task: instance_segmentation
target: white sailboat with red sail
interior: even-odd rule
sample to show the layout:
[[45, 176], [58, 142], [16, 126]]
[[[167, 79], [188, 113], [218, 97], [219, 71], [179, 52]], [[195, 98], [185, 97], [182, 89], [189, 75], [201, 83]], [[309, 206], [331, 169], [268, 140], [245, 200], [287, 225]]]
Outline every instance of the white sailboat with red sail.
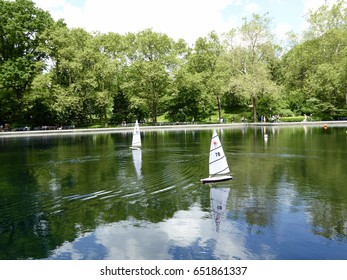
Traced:
[[220, 140], [218, 135], [215, 130], [214, 130], [211, 141], [209, 159], [209, 175], [211, 175], [207, 178], [201, 179], [201, 182], [206, 183], [211, 183], [229, 180], [233, 178], [230, 174], [230, 171], [226, 157]]

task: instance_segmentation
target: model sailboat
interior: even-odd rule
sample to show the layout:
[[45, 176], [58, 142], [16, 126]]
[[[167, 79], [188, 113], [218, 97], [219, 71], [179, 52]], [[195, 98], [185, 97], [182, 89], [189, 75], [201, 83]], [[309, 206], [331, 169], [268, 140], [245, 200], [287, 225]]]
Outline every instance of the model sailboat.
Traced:
[[210, 148], [209, 161], [209, 171], [210, 177], [206, 178], [200, 180], [204, 183], [210, 183], [224, 181], [232, 179], [232, 176], [230, 175], [230, 171], [220, 140], [217, 133], [216, 134], [216, 130], [214, 130], [212, 137]]
[[129, 148], [134, 149], [140, 149], [141, 147], [141, 138], [139, 126], [138, 121], [136, 120], [134, 128], [132, 142], [132, 146]]

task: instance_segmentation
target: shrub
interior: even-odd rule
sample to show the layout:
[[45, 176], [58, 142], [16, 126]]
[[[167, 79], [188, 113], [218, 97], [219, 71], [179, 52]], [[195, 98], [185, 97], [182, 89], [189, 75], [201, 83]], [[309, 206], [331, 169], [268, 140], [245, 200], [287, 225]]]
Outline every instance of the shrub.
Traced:
[[294, 117], [281, 117], [280, 120], [282, 122], [302, 122], [304, 120], [304, 116], [296, 116]]

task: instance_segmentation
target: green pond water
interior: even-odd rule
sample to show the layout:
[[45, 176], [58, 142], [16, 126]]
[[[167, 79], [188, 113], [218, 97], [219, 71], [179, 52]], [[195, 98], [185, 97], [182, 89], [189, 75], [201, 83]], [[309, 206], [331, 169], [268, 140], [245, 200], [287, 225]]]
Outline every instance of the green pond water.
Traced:
[[[141, 132], [143, 148], [139, 151], [130, 150], [132, 132], [83, 135], [70, 135], [0, 138], [0, 259], [204, 259], [347, 259], [347, 128], [330, 126], [326, 129], [320, 126], [268, 127], [217, 128], [234, 180], [213, 184], [201, 184], [200, 179], [208, 176], [208, 158], [212, 129], [147, 131]], [[263, 139], [266, 132], [268, 140]]]

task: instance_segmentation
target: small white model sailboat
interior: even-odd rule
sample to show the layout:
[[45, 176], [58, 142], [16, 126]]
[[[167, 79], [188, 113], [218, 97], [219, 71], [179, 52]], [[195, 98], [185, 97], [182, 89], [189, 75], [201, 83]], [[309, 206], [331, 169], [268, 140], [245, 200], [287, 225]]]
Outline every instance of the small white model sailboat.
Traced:
[[208, 178], [202, 179], [201, 178], [201, 182], [206, 183], [210, 183], [224, 181], [232, 179], [232, 176], [230, 175], [230, 171], [220, 140], [217, 133], [216, 134], [216, 130], [214, 130], [212, 137], [210, 148], [209, 161], [209, 172], [210, 176]]
[[139, 126], [138, 121], [136, 120], [134, 128], [132, 142], [132, 146], [129, 148], [134, 149], [140, 149], [141, 147], [141, 138]]

